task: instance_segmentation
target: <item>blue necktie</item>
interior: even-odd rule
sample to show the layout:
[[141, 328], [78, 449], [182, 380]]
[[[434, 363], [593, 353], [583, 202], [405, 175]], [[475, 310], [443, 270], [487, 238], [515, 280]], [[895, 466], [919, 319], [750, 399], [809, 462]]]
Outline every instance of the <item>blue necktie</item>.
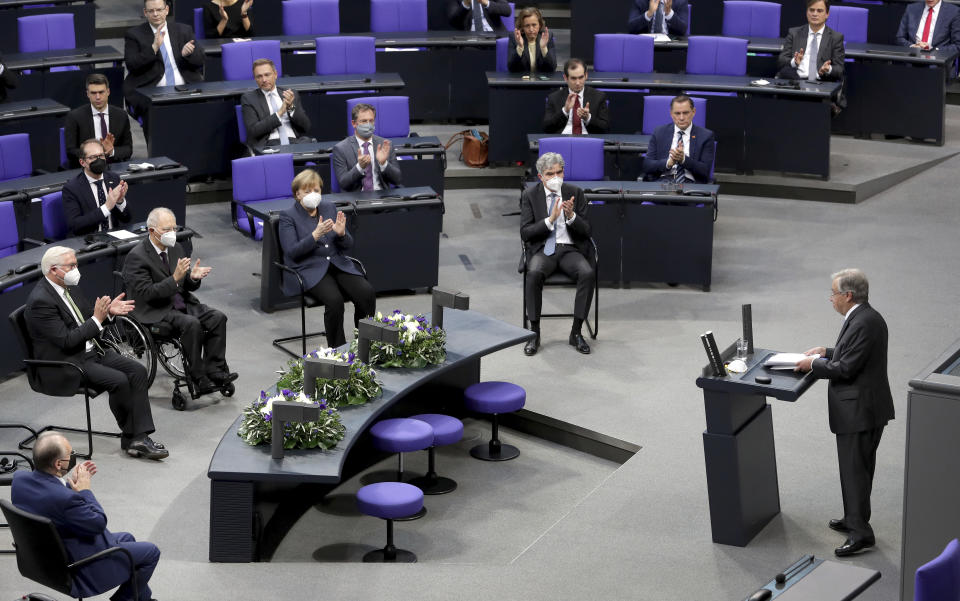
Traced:
[[[175, 77], [173, 64], [164, 44], [161, 44], [159, 48], [164, 66], [165, 71], [164, 82], [165, 85], [175, 85]], [[170, 35], [168, 31], [166, 35]]]
[[[554, 227], [546, 241], [544, 249], [544, 254], [547, 256], [551, 256], [555, 253], [556, 247], [556, 221]], [[552, 210], [553, 206], [557, 200], [557, 196], [551, 193], [548, 197], [548, 215]]]

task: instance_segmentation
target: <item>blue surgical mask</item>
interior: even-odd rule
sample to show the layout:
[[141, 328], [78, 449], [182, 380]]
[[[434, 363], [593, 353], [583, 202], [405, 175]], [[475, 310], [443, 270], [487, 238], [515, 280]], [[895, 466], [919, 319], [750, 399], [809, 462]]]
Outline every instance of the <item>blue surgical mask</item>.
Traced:
[[356, 131], [358, 136], [364, 139], [371, 137], [374, 133], [375, 127], [375, 123], [361, 123], [356, 126]]

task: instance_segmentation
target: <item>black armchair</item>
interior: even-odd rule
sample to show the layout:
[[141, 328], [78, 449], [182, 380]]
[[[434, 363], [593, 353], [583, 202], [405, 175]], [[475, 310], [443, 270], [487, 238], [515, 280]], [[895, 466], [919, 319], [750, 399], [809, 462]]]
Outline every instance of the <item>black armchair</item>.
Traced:
[[[592, 255], [587, 258], [594, 270], [594, 292], [593, 307], [594, 313], [593, 326], [591, 327], [589, 317], [586, 321], [586, 326], [592, 339], [596, 339], [599, 331], [598, 318], [599, 297], [598, 272], [599, 251], [595, 241], [591, 238]], [[544, 287], [575, 286], [576, 282], [561, 271], [557, 270], [544, 280]], [[523, 275], [523, 292], [526, 288], [528, 271], [527, 267], [529, 251], [526, 243], [521, 243], [521, 255], [517, 271]], [[523, 299], [522, 306], [522, 327], [529, 328], [529, 321], [527, 315], [526, 293], [521, 295]], [[541, 318], [573, 318], [573, 313], [541, 313]]]

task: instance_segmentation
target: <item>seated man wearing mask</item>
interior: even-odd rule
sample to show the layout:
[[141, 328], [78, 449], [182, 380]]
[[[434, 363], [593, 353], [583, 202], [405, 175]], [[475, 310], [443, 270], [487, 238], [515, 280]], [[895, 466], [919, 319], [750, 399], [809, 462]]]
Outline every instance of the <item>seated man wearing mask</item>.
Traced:
[[396, 187], [401, 186], [401, 174], [398, 162], [390, 141], [374, 134], [375, 128], [376, 109], [372, 105], [360, 103], [353, 107], [351, 117], [355, 135], [347, 137], [335, 146], [332, 153], [334, 169], [340, 189], [344, 192], [380, 190], [392, 185]]
[[62, 190], [62, 205], [66, 223], [71, 235], [76, 236], [111, 230], [130, 221], [131, 215], [128, 209], [126, 195], [128, 185], [117, 174], [106, 170], [107, 163], [103, 145], [98, 139], [88, 139], [81, 144], [78, 158], [83, 170], [79, 175], [65, 184]]

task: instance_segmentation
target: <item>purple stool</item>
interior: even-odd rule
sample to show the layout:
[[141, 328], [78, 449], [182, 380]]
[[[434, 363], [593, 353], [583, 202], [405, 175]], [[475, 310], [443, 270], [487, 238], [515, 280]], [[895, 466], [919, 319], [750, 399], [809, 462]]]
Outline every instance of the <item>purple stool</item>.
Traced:
[[357, 508], [364, 514], [385, 519], [387, 524], [387, 543], [384, 548], [371, 551], [364, 555], [363, 562], [390, 562], [413, 563], [418, 559], [413, 552], [395, 548], [393, 524], [394, 520], [415, 514], [423, 508], [423, 492], [415, 486], [400, 482], [381, 482], [362, 487], [357, 493]]
[[460, 420], [450, 416], [439, 414], [419, 414], [410, 418], [428, 423], [433, 428], [434, 436], [433, 443], [428, 449], [428, 472], [424, 476], [413, 479], [409, 482], [418, 487], [427, 495], [435, 495], [444, 494], [454, 491], [457, 487], [457, 483], [452, 479], [438, 476], [435, 469], [435, 453], [436, 447], [456, 443], [462, 438], [463, 430], [463, 424]]
[[516, 447], [509, 445], [502, 445], [498, 437], [498, 414], [516, 411], [524, 407], [525, 401], [525, 389], [509, 382], [492, 381], [476, 383], [470, 386], [463, 392], [467, 409], [475, 412], [492, 414], [492, 438], [486, 446], [482, 444], [474, 447], [470, 450], [472, 456], [479, 459], [489, 461], [504, 461], [512, 459], [519, 455], [519, 451]]
[[[398, 461], [397, 482], [402, 482], [403, 476], [403, 453], [427, 449], [433, 444], [434, 438], [433, 428], [427, 422], [406, 418], [395, 418], [381, 421], [370, 428], [369, 432], [373, 439], [373, 445], [379, 450], [398, 454]], [[409, 520], [418, 519], [426, 514], [426, 508], [422, 508], [407, 517], [395, 519]]]

